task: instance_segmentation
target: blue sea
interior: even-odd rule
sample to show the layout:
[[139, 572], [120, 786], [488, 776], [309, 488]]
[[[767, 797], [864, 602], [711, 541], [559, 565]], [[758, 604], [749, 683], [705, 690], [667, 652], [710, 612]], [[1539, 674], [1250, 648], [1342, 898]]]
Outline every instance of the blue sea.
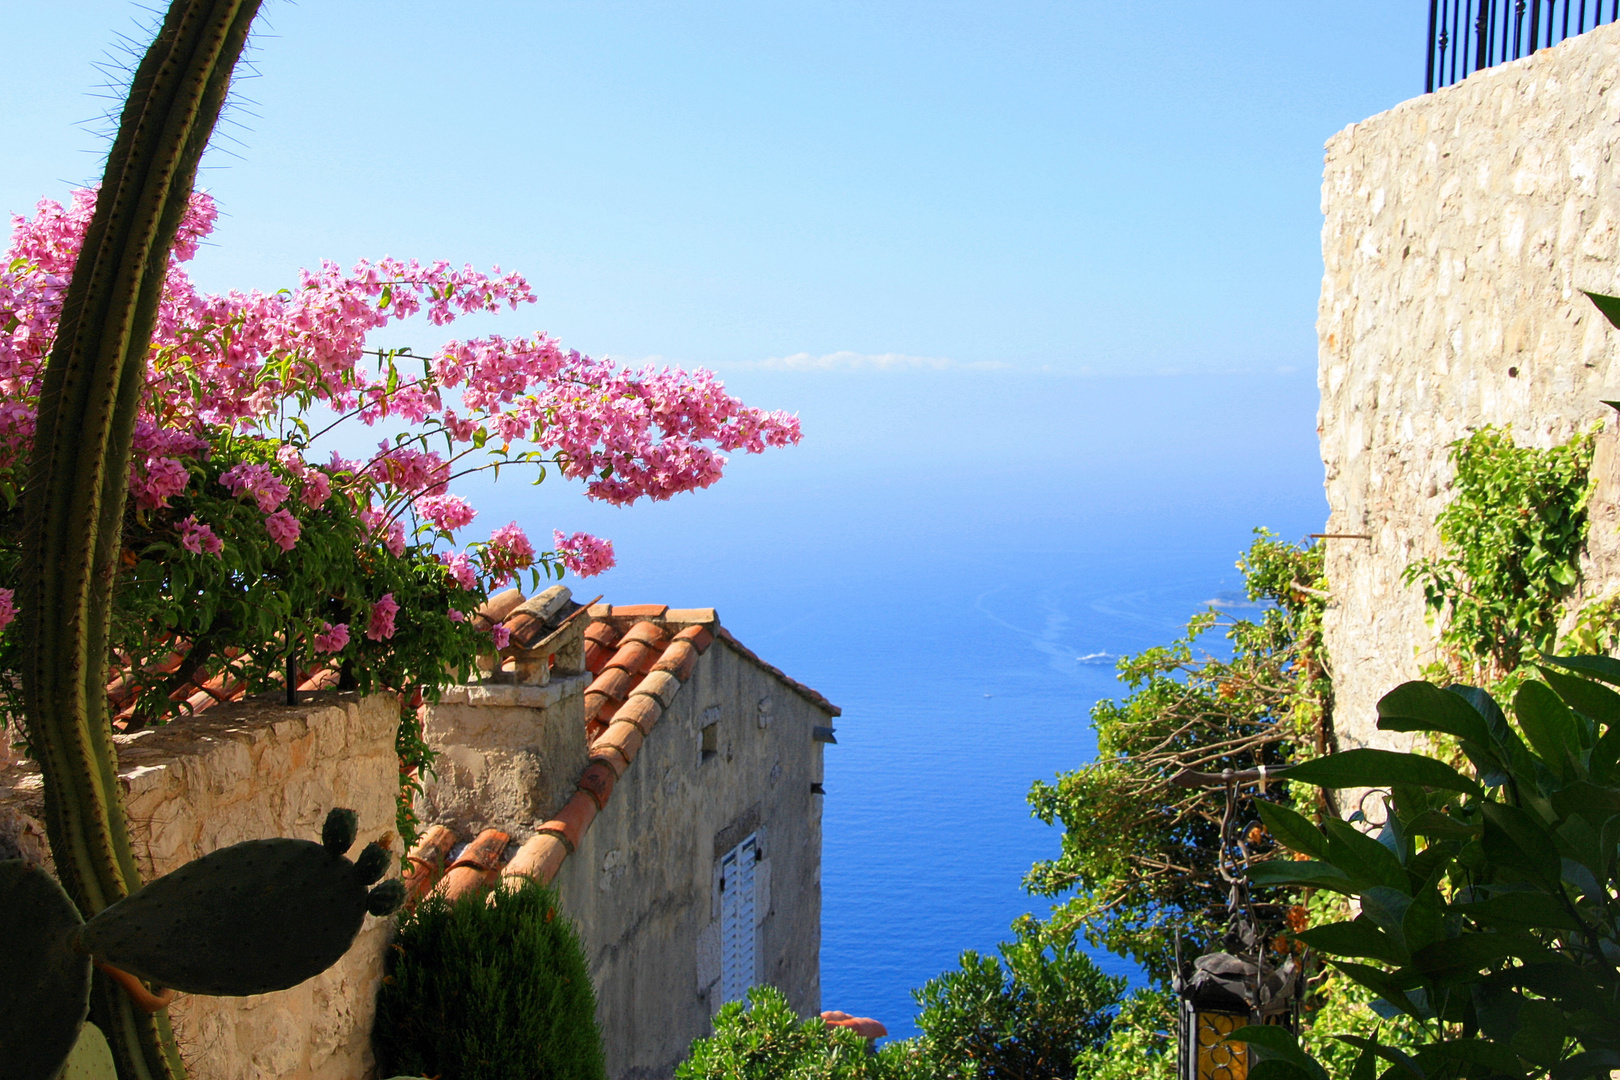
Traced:
[[[588, 505], [572, 489], [500, 484], [478, 498], [494, 526], [507, 510], [543, 538], [552, 527], [591, 529], [615, 540], [621, 568], [574, 587], [616, 602], [717, 607], [725, 626], [763, 657], [842, 706], [836, 745], [825, 748], [822, 1006], [881, 1019], [896, 1038], [914, 1034], [912, 989], [956, 963], [961, 950], [993, 951], [1020, 913], [1045, 914], [1050, 902], [1021, 890], [1030, 863], [1058, 852], [1059, 831], [1031, 818], [1024, 798], [1032, 782], [1093, 759], [1092, 703], [1121, 693], [1112, 666], [1118, 656], [1168, 641], [1209, 602], [1241, 603], [1241, 579], [1233, 564], [1260, 525], [1293, 539], [1321, 529], [1326, 515], [1315, 429], [1317, 394], [1312, 371], [1100, 378], [1021, 370], [797, 372], [727, 371], [728, 386], [751, 403], [799, 410], [806, 430], [803, 446], [740, 460], [716, 487], [662, 504], [619, 510]], [[1138, 978], [1132, 965], [1107, 953], [1096, 958], [1107, 971]]]

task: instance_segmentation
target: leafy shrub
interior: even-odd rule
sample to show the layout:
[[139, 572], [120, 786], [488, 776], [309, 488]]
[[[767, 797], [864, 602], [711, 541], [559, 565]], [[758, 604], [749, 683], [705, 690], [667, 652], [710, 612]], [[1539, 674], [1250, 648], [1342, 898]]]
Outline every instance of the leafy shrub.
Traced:
[[793, 1012], [784, 994], [773, 986], [750, 988], [747, 1008], [741, 1001], [725, 1004], [714, 1018], [715, 1035], [694, 1041], [689, 1058], [676, 1069], [676, 1080], [913, 1080], [920, 1080], [931, 1075], [907, 1043], [893, 1043], [878, 1054], [869, 1053], [867, 1040], [847, 1029], [827, 1026], [818, 1016], [801, 1021]]
[[[1322, 549], [1281, 543], [1263, 529], [1239, 563], [1250, 599], [1266, 605], [1254, 619], [1224, 619], [1214, 610], [1195, 616], [1182, 639], [1118, 661], [1119, 677], [1131, 692], [1122, 702], [1100, 701], [1091, 712], [1100, 749], [1097, 762], [1034, 784], [1028, 797], [1037, 818], [1064, 826], [1060, 855], [1034, 864], [1024, 883], [1033, 894], [1062, 898], [1052, 914], [1055, 925], [1080, 929], [1089, 943], [1139, 962], [1156, 980], [1168, 978], [1172, 965], [1172, 928], [1181, 928], [1189, 956], [1204, 950], [1219, 938], [1226, 893], [1216, 869], [1225, 796], [1220, 791], [1176, 788], [1170, 779], [1185, 768], [1216, 772], [1298, 760], [1322, 751], [1330, 726], [1331, 691], [1319, 632], [1323, 604]], [[1200, 648], [1202, 635], [1223, 627], [1232, 646], [1230, 659], [1214, 658]], [[1253, 820], [1253, 789], [1243, 791], [1239, 807], [1240, 820]], [[1285, 785], [1274, 785], [1264, 797], [1287, 800]]]
[[[962, 953], [958, 970], [943, 973], [912, 994], [922, 1008], [916, 1020], [924, 1035], [912, 1040], [890, 1042], [875, 1053], [867, 1053], [866, 1040], [844, 1029], [827, 1027], [818, 1017], [799, 1021], [778, 989], [767, 987], [750, 989], [748, 1010], [738, 1001], [724, 1006], [716, 1016], [714, 1037], [694, 1041], [689, 1058], [677, 1069], [677, 1080], [1005, 1080], [1012, 1078], [1063, 1080], [1088, 1075], [1104, 1048], [1125, 980], [1104, 975], [1071, 938], [1054, 944], [1043, 939], [1041, 926], [1027, 917], [1015, 924], [1016, 941], [1000, 945], [1001, 960], [969, 951]], [[1131, 999], [1131, 1037], [1149, 1040], [1157, 1022], [1152, 1003]]]
[[1446, 555], [1413, 563], [1403, 572], [1406, 583], [1421, 582], [1430, 611], [1444, 616], [1440, 642], [1449, 655], [1434, 675], [1492, 684], [1513, 674], [1530, 651], [1553, 651], [1564, 599], [1579, 578], [1579, 560], [1588, 529], [1587, 503], [1594, 485], [1588, 476], [1593, 458], [1595, 430], [1579, 434], [1567, 443], [1546, 449], [1516, 446], [1509, 430], [1487, 426], [1452, 444], [1448, 453], [1456, 471], [1452, 496], [1436, 520]]
[[429, 895], [399, 922], [388, 975], [380, 992], [373, 1040], [382, 1073], [439, 1077], [445, 1080], [603, 1080], [605, 1068], [593, 990], [580, 944], [571, 922], [559, 912], [554, 892], [529, 882], [517, 889], [470, 893], [453, 903]]
[[942, 1080], [998, 1080], [1011, 1077], [1070, 1078], [1076, 1076], [1077, 1059], [1106, 1042], [1112, 1018], [1109, 1011], [1119, 1004], [1126, 980], [1105, 975], [1077, 945], [1072, 935], [1057, 941], [1043, 940], [1040, 926], [1027, 917], [1014, 924], [1016, 940], [1000, 945], [1001, 960], [969, 950], [960, 955], [960, 968], [934, 978], [913, 994], [922, 1008], [917, 1018]]
[[[1356, 918], [1307, 929], [1299, 936], [1375, 996], [1380, 1011], [1408, 1018], [1422, 1038], [1408, 1053], [1373, 1034], [1340, 1037], [1362, 1050], [1354, 1074], [1372, 1076], [1380, 1058], [1399, 1076], [1496, 1078], [1605, 1076], [1620, 1066], [1620, 889], [1620, 695], [1601, 683], [1620, 683], [1620, 661], [1605, 657], [1551, 658], [1514, 692], [1512, 723], [1489, 695], [1477, 688], [1413, 682], [1397, 688], [1378, 703], [1380, 729], [1444, 734], [1456, 740], [1472, 767], [1472, 777], [1425, 756], [1359, 748], [1298, 766], [1291, 778], [1330, 787], [1376, 787], [1388, 790], [1387, 819], [1375, 836], [1335, 818], [1319, 829], [1285, 807], [1263, 806], [1259, 809], [1274, 834], [1308, 859], [1271, 861], [1250, 870], [1255, 880], [1330, 889], [1360, 900]], [[1279, 1033], [1257, 1036], [1261, 1054], [1275, 1057], [1274, 1076], [1325, 1075], [1318, 1065]]]

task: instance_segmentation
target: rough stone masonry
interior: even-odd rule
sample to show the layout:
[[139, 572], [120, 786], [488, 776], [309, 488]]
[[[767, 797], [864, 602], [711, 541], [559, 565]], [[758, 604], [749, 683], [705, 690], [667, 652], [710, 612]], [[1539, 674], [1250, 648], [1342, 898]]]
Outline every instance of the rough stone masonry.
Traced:
[[[1330, 514], [1325, 533], [1367, 534], [1371, 539], [1328, 539], [1327, 574], [1332, 594], [1324, 630], [1334, 669], [1339, 745], [1402, 745], [1374, 728], [1376, 700], [1433, 658], [1436, 638], [1419, 587], [1402, 585], [1401, 573], [1412, 561], [1441, 552], [1435, 519], [1448, 498], [1447, 446], [1485, 424], [1510, 425], [1519, 443], [1548, 447], [1599, 421], [1616, 427], [1603, 398], [1620, 398], [1620, 338], [1579, 290], [1620, 294], [1620, 25], [1609, 25], [1518, 61], [1474, 74], [1458, 85], [1414, 99], [1339, 133], [1328, 142], [1322, 192], [1324, 272], [1318, 316], [1321, 449]], [[1599, 437], [1593, 475], [1598, 477], [1583, 585], [1572, 606], [1620, 588], [1620, 500], [1613, 433]]]

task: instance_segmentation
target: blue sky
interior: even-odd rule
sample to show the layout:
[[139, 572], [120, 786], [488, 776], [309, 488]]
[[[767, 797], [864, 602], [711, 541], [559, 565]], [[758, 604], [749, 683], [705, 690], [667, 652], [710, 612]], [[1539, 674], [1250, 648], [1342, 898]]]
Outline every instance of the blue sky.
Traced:
[[[1415, 0], [1322, 2], [814, 3], [269, 3], [237, 107], [203, 178], [228, 214], [197, 271], [206, 286], [279, 285], [316, 259], [388, 254], [500, 264], [529, 274], [543, 300], [521, 318], [588, 352], [733, 369], [798, 355], [800, 365], [859, 365], [876, 356], [1100, 374], [1311, 368], [1317, 281], [1321, 144], [1333, 131], [1408, 97], [1422, 82], [1424, 10]], [[116, 32], [140, 37], [151, 17], [130, 3], [77, 0], [71, 4], [7, 5], [0, 17], [0, 144], [6, 147], [0, 202], [13, 211], [97, 174], [108, 100], [91, 95], [106, 79], [92, 63], [128, 64], [111, 43]]]

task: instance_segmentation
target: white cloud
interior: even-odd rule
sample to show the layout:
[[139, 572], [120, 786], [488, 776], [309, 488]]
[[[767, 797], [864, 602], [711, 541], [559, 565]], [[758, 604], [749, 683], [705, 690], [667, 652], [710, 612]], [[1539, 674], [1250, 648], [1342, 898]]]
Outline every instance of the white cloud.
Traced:
[[770, 370], [809, 371], [901, 370], [931, 369], [936, 370], [991, 370], [1008, 369], [1010, 365], [997, 361], [964, 362], [947, 358], [914, 356], [894, 353], [866, 354], [848, 351], [816, 355], [802, 352], [783, 357], [772, 357], [747, 365]]

